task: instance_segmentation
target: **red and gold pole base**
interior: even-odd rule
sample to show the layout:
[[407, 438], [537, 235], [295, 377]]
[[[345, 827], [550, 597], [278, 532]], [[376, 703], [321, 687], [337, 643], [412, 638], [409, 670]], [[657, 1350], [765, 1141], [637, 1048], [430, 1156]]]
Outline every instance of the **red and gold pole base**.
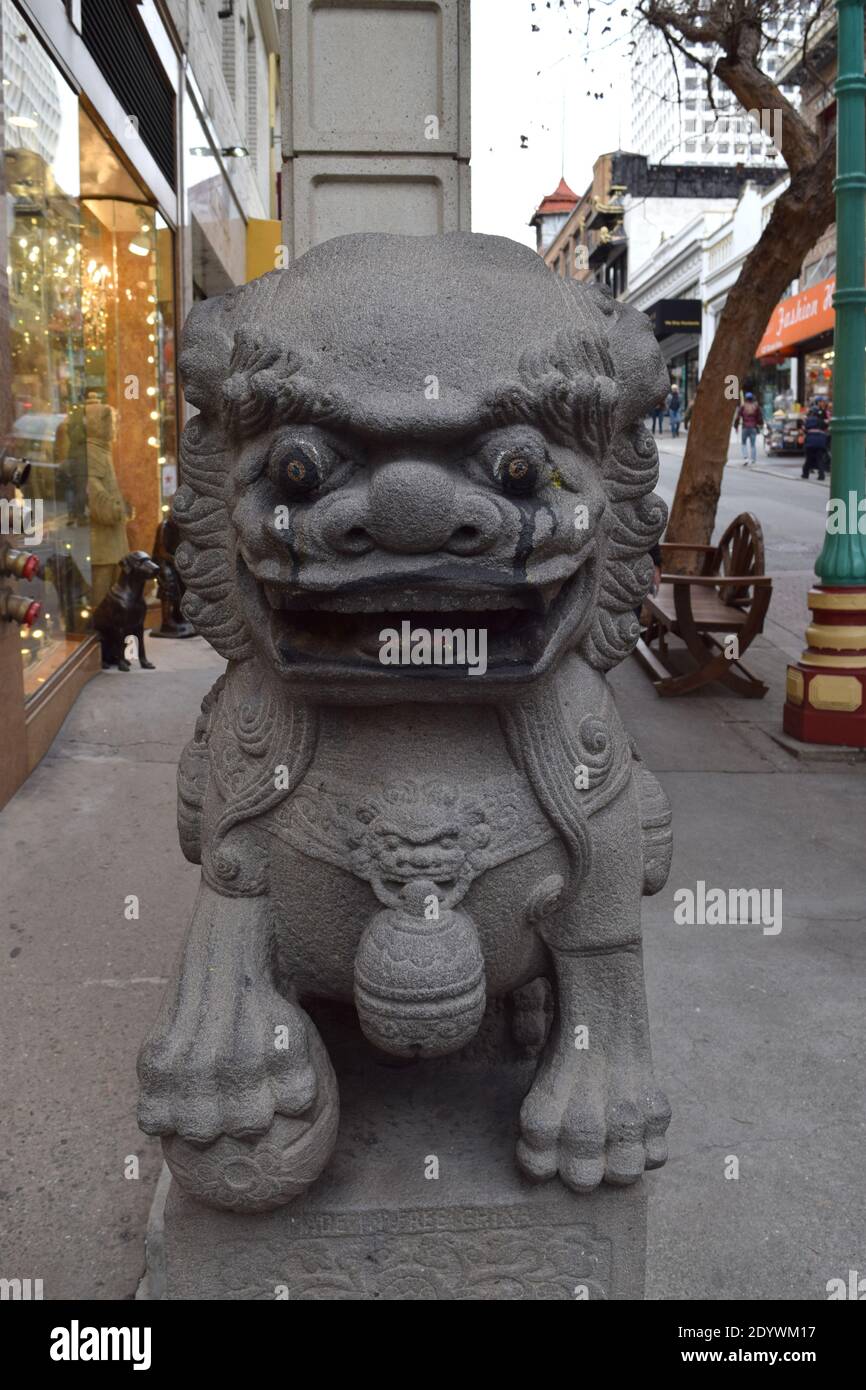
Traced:
[[811, 590], [807, 601], [813, 619], [806, 633], [808, 645], [797, 664], [788, 666], [783, 722], [785, 732], [801, 741], [857, 748], [866, 747], [866, 587], [817, 586]]

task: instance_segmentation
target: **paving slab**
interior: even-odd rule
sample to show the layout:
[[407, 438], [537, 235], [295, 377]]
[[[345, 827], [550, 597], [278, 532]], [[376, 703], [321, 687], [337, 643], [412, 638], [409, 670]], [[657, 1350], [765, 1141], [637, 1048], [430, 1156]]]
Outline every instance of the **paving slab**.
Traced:
[[[137, 1049], [157, 1007], [197, 890], [198, 871], [181, 857], [174, 821], [176, 760], [191, 732], [201, 699], [224, 665], [201, 640], [153, 643], [159, 671], [102, 672], [86, 686], [47, 756], [4, 810], [0, 823], [0, 856], [4, 865], [3, 905], [0, 914], [0, 1016], [3, 1020], [4, 1064], [0, 1074], [0, 1105], [4, 1118], [0, 1160], [0, 1274], [44, 1279], [44, 1298], [132, 1298], [142, 1267], [142, 1235], [161, 1160], [159, 1145], [139, 1132], [135, 1121]], [[138, 897], [138, 917], [126, 917], [128, 895]]]

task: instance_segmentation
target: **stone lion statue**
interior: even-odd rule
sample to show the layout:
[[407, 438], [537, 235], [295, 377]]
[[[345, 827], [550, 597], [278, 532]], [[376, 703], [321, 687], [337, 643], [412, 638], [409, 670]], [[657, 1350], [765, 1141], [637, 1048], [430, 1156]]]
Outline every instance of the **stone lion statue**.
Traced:
[[332, 1064], [305, 1006], [311, 1000], [353, 1001], [363, 1034], [384, 1052], [416, 1059], [464, 1049], [479, 1029], [489, 999], [512, 996], [515, 1026], [541, 1054], [520, 1114], [516, 1161], [531, 1179], [559, 1178], [576, 1192], [632, 1181], [665, 1161], [669, 1106], [653, 1080], [641, 950], [641, 898], [665, 884], [671, 851], [669, 803], [620, 723], [604, 673], [630, 652], [666, 511], [654, 494], [658, 454], [643, 417], [667, 391], [667, 373], [647, 318], [595, 286], [558, 278], [530, 249], [497, 237], [458, 233], [433, 238], [357, 234], [322, 243], [295, 263], [192, 310], [179, 360], [187, 400], [200, 410], [182, 432], [182, 484], [174, 500], [186, 616], [229, 664], [207, 697], [178, 769], [178, 824], [183, 853], [202, 868], [200, 892], [176, 972], [139, 1060], [141, 1128], [162, 1137], [167, 1163], [184, 1190], [216, 1207], [269, 1210], [302, 1193], [326, 1167], [338, 1130], [338, 1091]]

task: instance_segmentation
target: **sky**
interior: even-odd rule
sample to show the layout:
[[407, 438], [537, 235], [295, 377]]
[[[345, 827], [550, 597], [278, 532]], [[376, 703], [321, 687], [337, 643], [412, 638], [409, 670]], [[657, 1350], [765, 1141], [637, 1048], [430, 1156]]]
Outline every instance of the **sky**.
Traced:
[[[629, 124], [628, 58], [634, 7], [630, 0], [471, 0], [472, 116], [472, 230], [498, 234], [535, 246], [535, 232], [527, 224], [540, 200], [555, 188], [562, 174], [575, 193], [582, 193], [590, 182], [594, 160], [604, 152], [628, 146]], [[521, 149], [521, 136], [526, 136], [527, 148]]]

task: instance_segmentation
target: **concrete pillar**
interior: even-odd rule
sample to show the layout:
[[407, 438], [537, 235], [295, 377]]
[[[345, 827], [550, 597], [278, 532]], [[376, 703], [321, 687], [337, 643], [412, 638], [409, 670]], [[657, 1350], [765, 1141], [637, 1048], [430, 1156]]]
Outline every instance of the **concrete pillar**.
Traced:
[[279, 0], [282, 88], [282, 217], [284, 242], [293, 258], [330, 237], [360, 231], [427, 234], [470, 229], [469, 0], [364, 0]]

